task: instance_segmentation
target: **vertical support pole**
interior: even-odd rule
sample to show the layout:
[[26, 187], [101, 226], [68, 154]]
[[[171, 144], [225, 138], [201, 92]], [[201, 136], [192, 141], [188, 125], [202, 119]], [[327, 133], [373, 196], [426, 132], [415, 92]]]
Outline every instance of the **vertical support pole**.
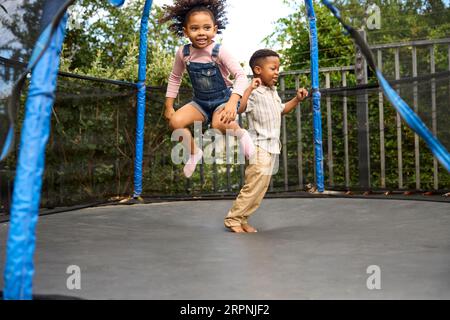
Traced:
[[[450, 71], [450, 45], [449, 43], [447, 52], [448, 64], [448, 71]], [[450, 82], [449, 80], [448, 89], [448, 104], [450, 107]]]
[[[432, 109], [432, 132], [435, 137], [437, 137], [437, 117], [436, 94], [436, 81], [434, 77], [431, 80], [431, 87]], [[433, 164], [434, 190], [438, 190], [439, 185], [438, 176], [438, 162], [436, 157], [433, 157]], [[435, 49], [433, 44], [430, 49], [430, 68], [431, 74], [435, 74]]]
[[[362, 95], [358, 95], [356, 99], [357, 111], [358, 133], [358, 143], [359, 165], [359, 184], [362, 189], [369, 190], [370, 188], [370, 151], [369, 128], [368, 94], [364, 94]], [[357, 85], [362, 85], [367, 84], [367, 62], [359, 47], [356, 47], [356, 59], [355, 68], [357, 81]], [[362, 38], [366, 41], [366, 36], [365, 31], [361, 30], [359, 32]]]
[[[382, 90], [380, 87], [378, 99], [379, 111], [379, 119], [380, 141], [380, 181], [380, 188], [386, 188], [386, 174], [385, 151], [385, 136], [384, 113], [384, 99]], [[380, 48], [377, 52], [377, 60], [378, 68], [382, 73], [383, 65], [382, 55], [382, 51]]]
[[226, 153], [226, 169], [227, 191], [230, 192], [231, 190], [231, 164], [233, 160], [234, 156], [233, 157], [234, 151], [230, 144], [230, 135], [228, 134], [225, 135]]
[[315, 177], [318, 191], [323, 193], [324, 189], [323, 158], [322, 133], [322, 124], [320, 103], [321, 101], [321, 95], [319, 89], [319, 68], [318, 45], [316, 21], [314, 9], [312, 0], [305, 0], [306, 9], [309, 21], [310, 41], [311, 71], [312, 100], [313, 106], [314, 145], [315, 163]]
[[271, 193], [274, 189], [274, 177], [273, 174], [270, 181], [269, 190]]
[[[402, 147], [402, 126], [400, 114], [397, 111], [396, 116], [397, 139], [398, 168], [398, 186], [399, 190], [404, 188], [403, 181], [403, 170]], [[395, 79], [398, 80], [400, 79], [400, 73], [399, 48], [395, 48]], [[396, 91], [400, 94], [400, 90]]]
[[[416, 187], [416, 190], [420, 190], [420, 184], [421, 186], [420, 177], [420, 158], [419, 141], [419, 137], [416, 132], [414, 135], [415, 164]], [[413, 77], [418, 77], [417, 58], [417, 47], [413, 45], [412, 50], [412, 67]], [[418, 105], [418, 85], [417, 81], [414, 81], [413, 92], [413, 105], [414, 111], [417, 115], [419, 110]]]
[[10, 193], [10, 171], [5, 169], [4, 164], [3, 162], [0, 162], [0, 206], [3, 206], [5, 214], [8, 215], [10, 214], [11, 194]]
[[[296, 108], [297, 131], [297, 161], [298, 177], [299, 189], [302, 190], [304, 186], [303, 183], [303, 158], [302, 137], [302, 131], [301, 110], [301, 104], [299, 104]], [[295, 78], [295, 87], [297, 91], [300, 87], [299, 78], [298, 74]]]
[[147, 44], [148, 24], [149, 16], [152, 4], [152, 0], [146, 0], [143, 11], [140, 28], [139, 62], [138, 77], [137, 90], [138, 88], [137, 97], [136, 136], [134, 179], [134, 198], [140, 198], [142, 191], [142, 178], [143, 174], [142, 170], [143, 162], [144, 140], [145, 120], [146, 96], [146, 75], [147, 53]]
[[[195, 132], [194, 137], [198, 137], [199, 138], [197, 143], [198, 149], [199, 147], [202, 151], [203, 149], [203, 144], [202, 125], [194, 125], [194, 128]], [[204, 171], [205, 169], [203, 157], [199, 162], [200, 183], [200, 190], [202, 190], [205, 182], [205, 176]]]
[[[288, 178], [287, 147], [287, 143], [286, 122], [286, 115], [282, 115], [282, 152], [283, 162], [284, 190], [288, 192]], [[285, 92], [286, 88], [285, 87], [285, 79], [283, 76], [280, 80], [280, 83], [282, 95], [282, 101], [285, 101], [285, 96], [286, 98]]]
[[186, 181], [185, 184], [185, 188], [186, 194], [188, 194], [192, 193], [192, 184], [191, 179], [187, 178], [184, 180]]
[[[245, 182], [245, 157], [242, 157], [241, 154], [238, 154], [238, 159], [240, 170], [240, 187], [241, 189]], [[242, 114], [239, 114], [238, 117], [238, 122], [240, 127], [243, 128]]]
[[[343, 100], [343, 123], [344, 145], [345, 167], [345, 185], [348, 190], [350, 188], [349, 155], [349, 148], [348, 125], [348, 107], [347, 92], [345, 92]], [[342, 85], [343, 87], [347, 87], [346, 71], [342, 71]]]
[[[327, 148], [328, 154], [327, 159], [329, 175], [329, 183], [330, 187], [334, 187], [334, 181], [333, 158], [333, 154], [332, 131], [332, 116], [331, 101], [331, 97], [327, 95], [326, 99], [327, 113]], [[325, 73], [326, 88], [329, 89], [331, 85], [330, 82], [330, 73], [326, 72], [328, 73]]]
[[214, 146], [212, 155], [214, 160], [212, 165], [213, 169], [213, 192], [217, 192], [217, 181], [218, 177], [217, 170], [217, 153], [216, 149], [217, 147], [217, 143], [215, 135], [214, 136], [213, 134], [212, 139], [214, 139], [212, 143], [213, 143]]
[[25, 117], [22, 129], [19, 155], [16, 173], [6, 254], [6, 261], [4, 273], [4, 300], [17, 299], [32, 300], [32, 280], [34, 272], [34, 266], [33, 257], [35, 249], [35, 236], [38, 217], [42, 186], [42, 180], [45, 164], [45, 151], [50, 133], [50, 125], [60, 59], [60, 55], [64, 38], [68, 15], [65, 13], [53, 34], [49, 23], [59, 11], [64, 9], [59, 1], [46, 1], [44, 5], [42, 26], [47, 26], [39, 38], [30, 61], [31, 66], [50, 38], [50, 44], [33, 69], [25, 109]]

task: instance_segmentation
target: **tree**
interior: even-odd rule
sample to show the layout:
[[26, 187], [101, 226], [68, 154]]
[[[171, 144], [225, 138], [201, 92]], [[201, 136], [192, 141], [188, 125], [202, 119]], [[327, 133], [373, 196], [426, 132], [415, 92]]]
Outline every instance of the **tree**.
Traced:
[[[287, 17], [279, 19], [274, 32], [265, 38], [266, 45], [273, 46], [281, 46], [281, 53], [285, 70], [300, 70], [309, 68], [310, 64], [310, 53], [309, 30], [304, 2], [300, 2], [291, 0], [285, 0], [285, 4], [290, 4], [296, 11]], [[338, 21], [332, 15], [327, 8], [319, 4], [314, 5], [317, 18], [317, 27], [319, 38], [319, 58], [321, 67], [338, 66], [343, 66], [351, 64], [354, 54], [354, 47], [350, 38], [343, 33]]]
[[40, 23], [43, 5], [43, 1], [19, 1], [21, 2], [11, 4], [12, 10], [7, 11], [5, 6], [1, 5], [5, 12], [0, 9], [0, 24], [3, 37], [4, 36], [0, 42], [0, 55], [3, 57], [9, 58], [20, 61], [27, 62], [31, 53], [40, 31]]
[[[340, 0], [333, 2], [340, 10], [345, 21], [357, 29], [366, 28], [369, 44], [389, 43], [414, 40], [443, 38], [450, 36], [450, 6], [441, 0], [426, 1], [422, 0]], [[295, 12], [287, 17], [278, 20], [275, 32], [265, 38], [266, 45], [281, 45], [281, 50], [286, 70], [295, 70], [309, 68], [309, 33], [304, 3], [293, 0], [285, 0], [285, 3], [289, 4], [294, 8]], [[319, 43], [319, 63], [321, 67], [350, 65], [354, 63], [354, 46], [350, 37], [345, 34], [343, 29], [327, 8], [317, 1], [315, 5]], [[368, 17], [368, 7], [375, 4], [380, 8], [381, 22], [381, 29], [368, 30], [365, 22]]]
[[[144, 4], [143, 0], [130, 1], [128, 6], [118, 9], [108, 5], [104, 0], [82, 0], [71, 9], [71, 18], [62, 56], [62, 70], [94, 76], [135, 82], [137, 78], [139, 47], [139, 35], [141, 15]], [[161, 85], [166, 82], [172, 66], [175, 49], [181, 44], [180, 40], [172, 35], [165, 24], [158, 24], [158, 19], [162, 14], [162, 9], [154, 5], [149, 20], [147, 77], [150, 85]]]

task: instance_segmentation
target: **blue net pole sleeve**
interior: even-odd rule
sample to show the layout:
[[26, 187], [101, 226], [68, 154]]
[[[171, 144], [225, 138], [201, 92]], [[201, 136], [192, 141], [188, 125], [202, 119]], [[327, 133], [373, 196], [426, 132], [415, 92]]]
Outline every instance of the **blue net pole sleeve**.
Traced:
[[[35, 248], [35, 231], [37, 223], [45, 158], [45, 150], [50, 132], [50, 122], [59, 65], [59, 58], [64, 38], [67, 19], [67, 14], [65, 14], [53, 35], [49, 46], [33, 69], [25, 109], [25, 117], [22, 129], [19, 155], [14, 188], [9, 231], [6, 252], [6, 263], [4, 273], [4, 299], [32, 299], [32, 279], [34, 272], [33, 256]], [[47, 28], [38, 41], [41, 45], [48, 40], [49, 33]]]
[[312, 0], [305, 0], [306, 8], [309, 21], [310, 38], [311, 74], [312, 96], [313, 110], [314, 144], [315, 156], [316, 178], [317, 189], [320, 193], [324, 191], [323, 156], [322, 135], [321, 105], [320, 107], [321, 95], [319, 89], [319, 68], [318, 45], [317, 29], [316, 24], [316, 19]]
[[118, 7], [122, 6], [124, 4], [125, 0], [109, 0], [110, 3], [115, 6]]
[[142, 179], [143, 171], [142, 173], [143, 159], [144, 141], [145, 119], [146, 95], [146, 87], [145, 83], [146, 79], [147, 48], [148, 21], [152, 4], [152, 0], [146, 0], [144, 7], [141, 21], [140, 36], [139, 59], [138, 84], [137, 85], [138, 90], [137, 95], [137, 112], [136, 135], [134, 182], [134, 197], [139, 197], [142, 192]]

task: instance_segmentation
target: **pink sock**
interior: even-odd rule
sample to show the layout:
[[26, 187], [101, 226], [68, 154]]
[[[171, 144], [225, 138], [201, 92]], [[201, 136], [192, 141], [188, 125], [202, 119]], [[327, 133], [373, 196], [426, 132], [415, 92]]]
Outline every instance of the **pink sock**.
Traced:
[[255, 147], [253, 142], [248, 132], [249, 131], [247, 131], [243, 129], [244, 132], [240, 138], [240, 143], [242, 148], [244, 152], [244, 154], [247, 159], [250, 159], [253, 155], [255, 151]]
[[196, 154], [192, 155], [193, 154], [190, 155], [188, 160], [183, 169], [184, 173], [187, 178], [190, 178], [195, 170], [197, 163], [201, 160], [203, 153], [201, 149], [198, 149]]

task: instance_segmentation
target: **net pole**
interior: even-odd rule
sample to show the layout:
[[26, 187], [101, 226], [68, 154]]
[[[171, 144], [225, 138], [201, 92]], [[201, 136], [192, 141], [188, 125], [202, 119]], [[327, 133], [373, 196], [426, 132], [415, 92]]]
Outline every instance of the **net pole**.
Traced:
[[[4, 300], [32, 300], [32, 280], [34, 273], [34, 265], [33, 258], [35, 247], [35, 235], [38, 218], [44, 168], [45, 162], [45, 151], [50, 132], [50, 125], [60, 55], [64, 38], [68, 15], [65, 13], [54, 31], [51, 24], [46, 27], [39, 38], [33, 52], [37, 52], [50, 41], [49, 46], [42, 54], [33, 69], [29, 87], [28, 95], [25, 106], [25, 118], [23, 123], [19, 152], [11, 212], [10, 223], [6, 252], [6, 261], [4, 273]], [[59, 9], [62, 1], [54, 0], [45, 2], [43, 17], [54, 16]]]
[[139, 60], [138, 80], [137, 87], [137, 100], [136, 133], [135, 158], [134, 177], [134, 198], [138, 198], [142, 193], [142, 178], [143, 174], [142, 170], [143, 164], [144, 139], [145, 123], [146, 93], [146, 75], [147, 53], [148, 24], [149, 16], [152, 4], [152, 0], [146, 0], [141, 20], [140, 33]]
[[321, 95], [319, 89], [319, 68], [318, 45], [316, 21], [312, 0], [305, 0], [307, 14], [309, 22], [310, 40], [311, 77], [313, 111], [314, 141], [316, 177], [317, 190], [320, 192], [324, 192], [323, 156], [321, 110], [320, 105]]

